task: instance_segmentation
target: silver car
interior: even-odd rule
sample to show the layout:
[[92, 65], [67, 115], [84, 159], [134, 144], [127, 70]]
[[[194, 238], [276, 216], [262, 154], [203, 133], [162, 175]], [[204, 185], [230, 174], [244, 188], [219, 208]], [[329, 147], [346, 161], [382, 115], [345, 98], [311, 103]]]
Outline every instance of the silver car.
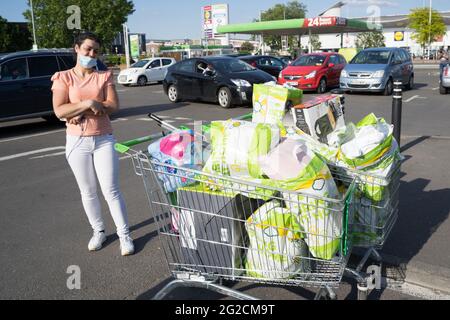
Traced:
[[441, 68], [440, 75], [440, 94], [446, 94], [450, 92], [450, 64], [448, 64]]
[[414, 69], [410, 54], [406, 50], [399, 48], [370, 48], [359, 52], [346, 66], [342, 72], [340, 78], [340, 88], [346, 91], [357, 91], [382, 92], [386, 95], [392, 95], [395, 80], [396, 81], [401, 81], [404, 86], [408, 89], [412, 89], [414, 85]]

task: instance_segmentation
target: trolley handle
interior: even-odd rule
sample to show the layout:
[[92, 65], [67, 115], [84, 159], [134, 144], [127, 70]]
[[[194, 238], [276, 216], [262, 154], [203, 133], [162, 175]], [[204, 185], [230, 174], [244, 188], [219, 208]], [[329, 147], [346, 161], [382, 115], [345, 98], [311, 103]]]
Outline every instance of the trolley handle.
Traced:
[[[164, 135], [163, 133], [155, 134], [118, 143], [115, 144], [115, 150], [120, 153], [124, 154], [131, 150], [131, 147], [142, 143], [151, 141], [163, 137]], [[156, 115], [151, 112], [148, 116], [157, 123], [160, 127], [169, 131], [186, 130], [190, 128], [183, 126], [177, 128], [171, 125]], [[234, 119], [236, 120], [250, 120], [252, 117], [252, 112], [240, 117]], [[209, 127], [203, 126], [205, 132], [209, 132]]]
[[147, 115], [149, 116], [148, 117], [153, 120], [162, 128], [171, 131], [173, 131], [180, 130], [174, 126], [173, 126], [166, 122], [162, 119], [156, 115], [152, 113], [151, 113]]
[[163, 133], [157, 133], [159, 134], [154, 134], [152, 135], [134, 139], [128, 141], [117, 143], [115, 145], [115, 150], [120, 153], [122, 154], [126, 153], [131, 150], [131, 147], [142, 143], [151, 141], [163, 137]]

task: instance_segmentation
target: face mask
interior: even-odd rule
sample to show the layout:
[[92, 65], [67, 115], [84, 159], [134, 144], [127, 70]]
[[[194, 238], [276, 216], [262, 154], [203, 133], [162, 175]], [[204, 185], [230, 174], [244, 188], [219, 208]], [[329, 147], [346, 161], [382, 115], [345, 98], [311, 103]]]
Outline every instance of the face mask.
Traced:
[[80, 55], [79, 61], [80, 61], [81, 66], [88, 69], [93, 68], [97, 66], [97, 59], [86, 56], [84, 56]]

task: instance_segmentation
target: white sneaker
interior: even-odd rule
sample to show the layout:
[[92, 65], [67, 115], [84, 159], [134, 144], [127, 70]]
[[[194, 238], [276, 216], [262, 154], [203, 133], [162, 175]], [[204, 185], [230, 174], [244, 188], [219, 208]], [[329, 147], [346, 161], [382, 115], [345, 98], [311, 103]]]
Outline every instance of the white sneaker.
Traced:
[[126, 256], [134, 254], [134, 246], [133, 241], [130, 236], [119, 237], [120, 241], [120, 245], [121, 251], [122, 256]]
[[101, 249], [103, 244], [106, 240], [106, 236], [105, 232], [100, 232], [94, 231], [93, 237], [91, 239], [88, 245], [89, 252], [90, 251], [97, 251]]

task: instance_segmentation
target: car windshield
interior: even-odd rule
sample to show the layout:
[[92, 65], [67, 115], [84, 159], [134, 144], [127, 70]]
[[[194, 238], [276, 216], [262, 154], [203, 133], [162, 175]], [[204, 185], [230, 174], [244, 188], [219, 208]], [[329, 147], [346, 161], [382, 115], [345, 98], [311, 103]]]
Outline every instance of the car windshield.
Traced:
[[305, 55], [296, 60], [292, 65], [295, 66], [319, 66], [323, 65], [324, 61], [325, 61], [326, 57], [322, 55]]
[[238, 72], [242, 72], [255, 70], [257, 69], [248, 64], [240, 60], [236, 59], [219, 59], [221, 60], [216, 60], [212, 61], [218, 70], [224, 72], [232, 72], [230, 73]]
[[148, 60], [142, 60], [135, 63], [136, 64], [131, 65], [131, 68], [141, 68], [145, 67], [145, 65], [150, 61]]
[[388, 64], [389, 59], [390, 55], [390, 51], [385, 50], [387, 51], [364, 51], [360, 52], [357, 56], [353, 58], [350, 64]]

